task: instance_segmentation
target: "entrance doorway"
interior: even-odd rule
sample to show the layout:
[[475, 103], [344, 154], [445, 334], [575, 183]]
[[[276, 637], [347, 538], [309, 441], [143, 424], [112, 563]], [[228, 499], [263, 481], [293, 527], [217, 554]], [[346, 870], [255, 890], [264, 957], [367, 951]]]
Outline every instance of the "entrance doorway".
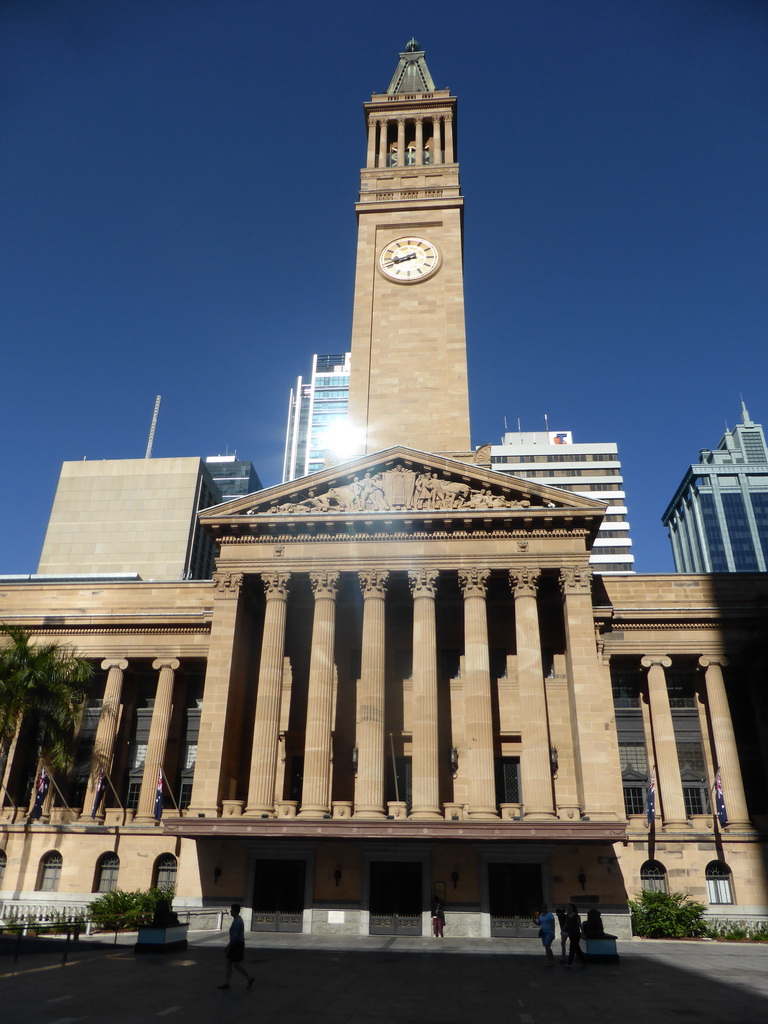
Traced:
[[369, 934], [399, 934], [422, 935], [422, 866], [419, 862], [386, 862], [370, 863], [370, 913]]
[[289, 932], [302, 932], [305, 879], [305, 860], [294, 860], [265, 859], [256, 861], [253, 902], [252, 931]]
[[521, 863], [493, 863], [488, 865], [489, 903], [492, 936], [523, 937], [537, 935], [537, 929], [533, 919], [534, 913], [540, 908], [543, 896], [542, 889], [541, 865]]

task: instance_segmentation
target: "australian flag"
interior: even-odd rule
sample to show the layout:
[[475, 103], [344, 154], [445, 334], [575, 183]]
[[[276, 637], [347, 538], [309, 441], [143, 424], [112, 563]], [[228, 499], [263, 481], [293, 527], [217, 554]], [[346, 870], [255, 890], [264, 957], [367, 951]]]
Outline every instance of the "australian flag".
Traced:
[[103, 768], [99, 773], [94, 794], [94, 800], [90, 817], [93, 819], [96, 817], [97, 811], [105, 790], [106, 780]]
[[718, 768], [715, 778], [715, 795], [716, 813], [721, 827], [725, 827], [728, 823], [728, 817], [723, 792], [720, 770]]
[[42, 768], [37, 783], [35, 801], [31, 815], [31, 820], [37, 820], [41, 817], [43, 805], [50, 785], [50, 781], [45, 768]]
[[655, 769], [651, 775], [648, 787], [646, 808], [647, 820], [649, 826], [653, 825], [655, 817], [656, 791]]
[[163, 803], [163, 775], [162, 768], [160, 768], [158, 774], [156, 792], [154, 807], [154, 818], [159, 821], [162, 817]]

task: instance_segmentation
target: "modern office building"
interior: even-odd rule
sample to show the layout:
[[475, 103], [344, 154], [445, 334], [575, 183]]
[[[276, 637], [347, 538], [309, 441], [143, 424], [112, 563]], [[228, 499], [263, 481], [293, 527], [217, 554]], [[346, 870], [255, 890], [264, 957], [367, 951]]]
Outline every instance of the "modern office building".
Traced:
[[[537, 935], [532, 913], [545, 901], [599, 908], [609, 932], [629, 936], [627, 899], [644, 887], [689, 891], [713, 916], [752, 919], [768, 916], [768, 728], [764, 643], [768, 622], [764, 575], [594, 575], [589, 560], [607, 505], [575, 489], [497, 471], [488, 451], [470, 451], [463, 312], [462, 227], [454, 95], [433, 87], [423, 52], [413, 40], [401, 56], [391, 86], [365, 104], [368, 147], [359, 200], [350, 416], [364, 452], [344, 462], [206, 510], [199, 521], [219, 551], [213, 581], [93, 583], [1, 580], [0, 619], [28, 628], [36, 641], [69, 643], [97, 666], [80, 750], [92, 769], [84, 785], [63, 777], [48, 791], [39, 822], [27, 823], [35, 764], [23, 742], [14, 745], [0, 790], [1, 914], [27, 906], [80, 907], [110, 885], [129, 890], [174, 881], [176, 907], [208, 927], [231, 902], [241, 903], [247, 929], [338, 935], [428, 935], [433, 894], [444, 900], [448, 933], [463, 937]], [[708, 795], [718, 779], [728, 812], [715, 817]], [[656, 802], [649, 828], [646, 794], [655, 783]], [[154, 810], [162, 771], [164, 804], [159, 821]], [[111, 784], [94, 809], [102, 770]]]
[[217, 486], [223, 500], [241, 496], [260, 490], [263, 486], [252, 462], [245, 460], [238, 460], [236, 454], [210, 456], [205, 458], [205, 465]]
[[538, 432], [506, 432], [499, 445], [491, 446], [491, 465], [496, 471], [531, 480], [537, 480], [565, 491], [606, 502], [608, 506], [593, 545], [589, 561], [594, 572], [602, 574], [634, 572], [634, 560], [621, 465], [616, 443], [575, 443], [571, 431], [542, 431]]
[[699, 462], [691, 465], [661, 519], [669, 532], [677, 572], [765, 572], [768, 567], [768, 456], [763, 427], [750, 419], [746, 406], [742, 403], [741, 423], [725, 433], [716, 449], [701, 449]]
[[319, 471], [330, 461], [338, 460], [338, 452], [343, 450], [348, 439], [347, 422], [350, 373], [350, 353], [314, 355], [311, 374], [308, 383], [300, 376], [290, 395], [284, 459], [283, 481], [287, 481]]
[[199, 526], [196, 513], [221, 501], [221, 495], [204, 463], [198, 457], [63, 462], [37, 573], [52, 576], [134, 573], [147, 580], [210, 579], [214, 567], [215, 545]]

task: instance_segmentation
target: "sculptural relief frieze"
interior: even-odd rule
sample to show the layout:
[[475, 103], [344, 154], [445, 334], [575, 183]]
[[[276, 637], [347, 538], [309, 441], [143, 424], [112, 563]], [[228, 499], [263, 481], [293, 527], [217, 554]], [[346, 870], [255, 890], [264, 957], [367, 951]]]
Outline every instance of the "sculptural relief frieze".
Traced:
[[[367, 471], [363, 476], [356, 475], [349, 483], [331, 487], [324, 491], [310, 487], [307, 497], [297, 501], [275, 504], [268, 509], [268, 513], [291, 513], [295, 514], [344, 512], [417, 511], [468, 509], [524, 509], [530, 507], [530, 501], [514, 499], [493, 491], [489, 486], [475, 487], [465, 482], [442, 478], [435, 472], [418, 472], [401, 465], [375, 474]], [[248, 516], [256, 514], [264, 510], [257, 507], [247, 511]]]

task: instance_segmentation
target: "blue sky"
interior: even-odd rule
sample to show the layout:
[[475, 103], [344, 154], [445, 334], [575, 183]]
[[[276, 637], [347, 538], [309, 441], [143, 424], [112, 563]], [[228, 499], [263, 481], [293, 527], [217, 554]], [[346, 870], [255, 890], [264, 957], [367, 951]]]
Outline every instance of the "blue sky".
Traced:
[[671, 571], [672, 561], [660, 516], [689, 463], [737, 420], [742, 394], [755, 421], [768, 423], [768, 288], [768, 5], [762, 0], [522, 0], [372, 5], [349, 2], [272, 4], [257, 0], [6, 0], [0, 7], [0, 238], [2, 377], [0, 419], [7, 471], [0, 546], [0, 574], [35, 572], [62, 460], [143, 457], [156, 393], [163, 397], [154, 450], [156, 457], [234, 452], [253, 461], [266, 485], [279, 480], [289, 388], [317, 351], [344, 351], [349, 342], [356, 238], [354, 203], [366, 142], [361, 103], [388, 85], [400, 51], [412, 34], [423, 43], [434, 80], [459, 96], [459, 153], [466, 206], [465, 278], [473, 443], [499, 442], [506, 420], [525, 429], [571, 429], [576, 441], [617, 441], [622, 459], [638, 570]]

